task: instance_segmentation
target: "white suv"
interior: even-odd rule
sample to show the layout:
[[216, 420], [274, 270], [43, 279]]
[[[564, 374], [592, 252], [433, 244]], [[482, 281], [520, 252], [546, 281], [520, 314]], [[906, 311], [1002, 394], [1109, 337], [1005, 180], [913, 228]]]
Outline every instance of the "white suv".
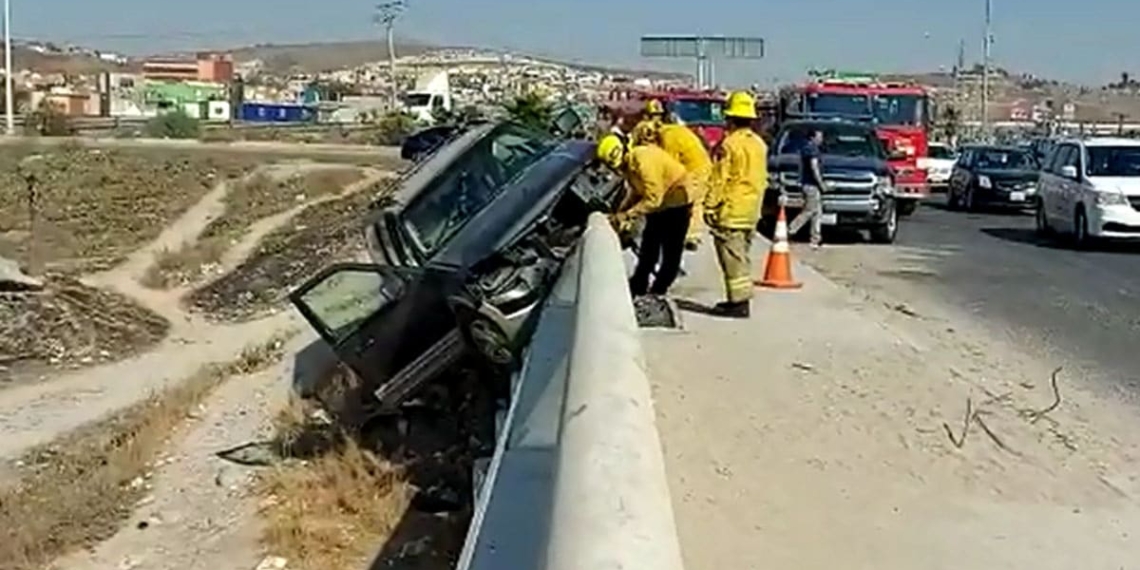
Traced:
[[1043, 234], [1062, 232], [1071, 235], [1077, 245], [1086, 245], [1090, 238], [1140, 239], [1140, 141], [1114, 138], [1092, 138], [1085, 140], [1064, 140], [1057, 144], [1042, 165], [1039, 181], [1039, 199], [1037, 211], [1037, 230]]

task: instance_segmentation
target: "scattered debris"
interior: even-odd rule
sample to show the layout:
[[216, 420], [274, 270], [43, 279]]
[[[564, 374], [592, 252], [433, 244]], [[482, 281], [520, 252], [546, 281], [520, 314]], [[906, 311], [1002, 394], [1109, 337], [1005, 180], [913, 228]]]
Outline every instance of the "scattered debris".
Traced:
[[42, 289], [44, 285], [42, 280], [26, 275], [21, 269], [17, 262], [0, 256], [0, 292], [16, 292]]
[[909, 317], [916, 318], [920, 318], [919, 313], [914, 310], [904, 303], [898, 303], [889, 307], [893, 310]]
[[86, 286], [78, 280], [60, 275], [48, 275], [42, 291], [0, 292], [0, 378], [14, 379], [23, 374], [51, 370], [71, 369], [119, 360], [153, 347], [166, 336], [170, 325], [166, 320], [118, 294]]
[[636, 317], [638, 324], [641, 328], [659, 328], [674, 329], [681, 328], [676, 307], [665, 296], [646, 295], [635, 298], [633, 302]]
[[813, 372], [815, 369], [814, 365], [808, 363], [800, 362], [793, 362], [792, 367], [796, 369], [808, 372]]

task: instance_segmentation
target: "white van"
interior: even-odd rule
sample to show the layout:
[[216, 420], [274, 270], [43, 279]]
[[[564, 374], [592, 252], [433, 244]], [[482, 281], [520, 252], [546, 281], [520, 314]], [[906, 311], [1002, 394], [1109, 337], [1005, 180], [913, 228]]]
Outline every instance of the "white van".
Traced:
[[1064, 140], [1058, 143], [1042, 165], [1039, 183], [1037, 217], [1037, 231], [1042, 234], [1065, 233], [1079, 246], [1087, 245], [1090, 240], [1098, 238], [1115, 239], [1140, 239], [1140, 141], [1120, 138], [1092, 138], [1084, 140]]

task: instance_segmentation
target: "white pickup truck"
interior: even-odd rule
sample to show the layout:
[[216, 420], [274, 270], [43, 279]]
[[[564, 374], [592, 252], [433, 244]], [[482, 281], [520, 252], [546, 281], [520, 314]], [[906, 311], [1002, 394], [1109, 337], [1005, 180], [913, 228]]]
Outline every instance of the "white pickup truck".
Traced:
[[918, 168], [927, 170], [927, 179], [932, 191], [943, 191], [948, 187], [950, 175], [957, 157], [952, 147], [942, 143], [930, 143], [928, 147], [928, 156], [916, 159]]

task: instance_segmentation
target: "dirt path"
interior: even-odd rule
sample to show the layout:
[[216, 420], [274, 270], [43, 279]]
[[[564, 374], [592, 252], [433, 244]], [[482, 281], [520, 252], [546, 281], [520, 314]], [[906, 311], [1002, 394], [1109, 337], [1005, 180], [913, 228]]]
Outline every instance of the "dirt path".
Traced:
[[[54, 568], [61, 570], [103, 570], [113, 568], [136, 570], [174, 570], [253, 569], [262, 557], [257, 500], [247, 493], [255, 470], [216, 457], [219, 451], [272, 436], [270, 418], [286, 405], [294, 364], [290, 358], [280, 364], [259, 374], [231, 379], [216, 392], [210, 401], [173, 441], [165, 459], [151, 480], [152, 492], [137, 507], [129, 523], [117, 534], [89, 551], [76, 553], [57, 561]], [[306, 333], [298, 336], [287, 346], [287, 354], [297, 352], [313, 339]]]
[[[127, 405], [194, 373], [202, 364], [230, 360], [247, 345], [289, 327], [304, 328], [302, 320], [289, 310], [257, 320], [238, 324], [215, 324], [181, 309], [180, 300], [188, 289], [160, 291], [143, 287], [139, 281], [158, 253], [194, 241], [205, 226], [224, 211], [224, 200], [228, 185], [223, 183], [209, 193], [151, 243], [135, 252], [122, 265], [85, 279], [90, 284], [115, 290], [134, 299], [171, 322], [171, 335], [154, 350], [125, 361], [66, 374], [47, 382], [15, 387], [5, 391], [0, 404], [0, 460], [16, 458], [22, 450], [42, 443]], [[284, 223], [290, 216], [282, 215], [258, 222], [226, 256], [227, 269], [237, 266], [272, 227], [269, 222]], [[296, 163], [272, 166], [273, 176], [287, 176], [328, 166], [314, 163]], [[349, 187], [345, 192], [358, 191], [386, 176], [386, 172], [370, 169], [365, 179]], [[289, 213], [297, 213], [304, 205], [299, 205]]]
[[[807, 267], [795, 268], [805, 288], [795, 292], [760, 291], [750, 321], [733, 321], [687, 312], [685, 334], [648, 332], [645, 336], [667, 466], [687, 568], [833, 568], [839, 551], [845, 567], [887, 570], [974, 568], [1129, 568], [1135, 561], [1140, 514], [1137, 423], [1126, 410], [1066, 384], [1063, 405], [1034, 422], [1031, 412], [1045, 409], [1053, 399], [1048, 378], [1055, 364], [1033, 359], [1024, 349], [974, 326], [964, 316], [945, 321], [911, 317], [878, 301], [850, 294]], [[692, 273], [677, 285], [677, 295], [703, 303], [715, 302], [722, 295], [714, 259], [705, 251], [687, 265]], [[962, 439], [967, 398], [972, 412], [967, 435]], [[756, 251], [759, 268], [766, 243]]]

